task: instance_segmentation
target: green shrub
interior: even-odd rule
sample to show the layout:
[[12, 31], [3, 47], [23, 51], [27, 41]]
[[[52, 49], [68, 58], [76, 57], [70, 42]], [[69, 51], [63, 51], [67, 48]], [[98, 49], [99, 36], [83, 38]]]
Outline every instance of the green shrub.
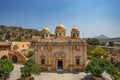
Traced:
[[25, 56], [27, 57], [29, 57], [33, 56], [34, 52], [35, 51], [30, 50], [30, 52], [29, 50]]
[[102, 77], [102, 73], [105, 71], [110, 74], [113, 75], [115, 75], [117, 71], [117, 69], [108, 61], [104, 59], [92, 59], [90, 63], [89, 62], [85, 69], [86, 74], [87, 73], [90, 73], [95, 76], [98, 77]]
[[5, 59], [1, 60], [0, 61], [0, 77], [6, 77], [4, 76], [9, 75], [10, 71], [11, 73], [14, 67], [13, 63], [12, 62], [12, 61]]
[[38, 75], [39, 75], [41, 71], [37, 66], [33, 60], [28, 60], [23, 63], [24, 67], [21, 67], [21, 74], [22, 72], [21, 77], [25, 78], [31, 76], [31, 74]]

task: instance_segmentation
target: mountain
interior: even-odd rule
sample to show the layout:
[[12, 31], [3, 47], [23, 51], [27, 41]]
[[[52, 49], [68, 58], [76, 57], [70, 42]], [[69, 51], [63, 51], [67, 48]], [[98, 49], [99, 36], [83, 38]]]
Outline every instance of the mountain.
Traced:
[[120, 37], [110, 38], [106, 36], [103, 34], [102, 34], [98, 36], [93, 37], [101, 41], [102, 42], [120, 42]]
[[102, 39], [98, 39], [102, 42], [120, 42], [120, 37], [116, 37], [114, 38], [110, 38]]
[[14, 41], [20, 41], [24, 39], [31, 39], [33, 35], [34, 36], [40, 36], [41, 35], [41, 31], [40, 31], [33, 29], [27, 29], [22, 27], [10, 26], [0, 25], [0, 41], [2, 41], [6, 39], [8, 39]]
[[[95, 38], [99, 40], [101, 41], [99, 42], [120, 42], [120, 37], [118, 37], [110, 38], [102, 34], [98, 36], [93, 37]], [[87, 40], [89, 38], [84, 38], [84, 40]]]
[[95, 38], [100, 39], [108, 39], [108, 37], [102, 34], [98, 36], [93, 37]]

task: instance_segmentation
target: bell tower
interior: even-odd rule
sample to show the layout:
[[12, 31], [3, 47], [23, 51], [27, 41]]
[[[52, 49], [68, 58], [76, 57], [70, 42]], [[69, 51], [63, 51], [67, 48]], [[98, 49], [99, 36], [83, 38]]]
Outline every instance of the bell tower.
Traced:
[[50, 38], [50, 32], [48, 28], [43, 28], [42, 31], [42, 38], [46, 39]]
[[66, 35], [66, 27], [65, 29], [64, 25], [60, 24], [56, 26], [55, 32], [56, 38], [59, 37], [65, 37]]
[[78, 28], [77, 27], [73, 27], [71, 31], [71, 38], [75, 39], [73, 38], [79, 38], [80, 36], [80, 32]]

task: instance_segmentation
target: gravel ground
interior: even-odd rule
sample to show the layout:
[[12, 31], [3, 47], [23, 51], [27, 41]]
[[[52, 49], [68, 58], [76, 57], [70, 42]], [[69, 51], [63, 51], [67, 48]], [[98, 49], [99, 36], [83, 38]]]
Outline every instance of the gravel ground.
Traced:
[[[92, 77], [87, 74], [83, 72], [75, 73], [60, 72], [54, 71], [56, 72], [43, 72], [38, 76], [36, 76], [32, 75], [34, 76], [34, 80], [90, 80], [90, 77]], [[10, 74], [10, 75], [9, 79], [6, 80], [18, 80], [19, 79], [21, 74], [20, 71], [20, 67], [24, 66], [19, 64], [14, 64], [14, 69]], [[111, 80], [109, 75], [105, 73], [103, 75], [105, 78], [105, 80]]]

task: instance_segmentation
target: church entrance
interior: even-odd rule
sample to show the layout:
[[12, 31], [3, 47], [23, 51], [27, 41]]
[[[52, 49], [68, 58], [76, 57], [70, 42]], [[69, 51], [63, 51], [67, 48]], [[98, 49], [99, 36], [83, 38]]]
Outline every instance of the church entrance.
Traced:
[[63, 60], [58, 60], [58, 69], [63, 69]]
[[16, 63], [17, 61], [17, 57], [14, 55], [12, 58], [13, 63]]

